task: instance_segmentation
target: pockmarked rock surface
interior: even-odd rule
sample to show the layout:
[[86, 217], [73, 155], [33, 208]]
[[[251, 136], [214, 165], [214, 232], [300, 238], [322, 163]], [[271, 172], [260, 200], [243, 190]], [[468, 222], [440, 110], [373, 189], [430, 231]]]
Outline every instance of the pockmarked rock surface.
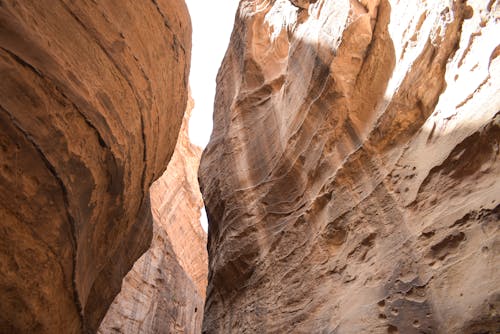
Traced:
[[0, 292], [0, 333], [94, 333], [120, 288], [122, 279], [142, 253], [148, 249], [152, 235], [152, 220], [148, 188], [164, 171], [173, 152], [187, 102], [191, 43], [191, 27], [189, 15], [183, 1], [162, 0], [154, 1], [21, 1], [1, 0], [0, 5]]
[[200, 181], [209, 220], [209, 275], [203, 333], [494, 333], [500, 326], [500, 240], [499, 235], [500, 205], [500, 57], [500, 6], [498, 1], [447, 1], [345, 0], [337, 1], [241, 0], [230, 44], [218, 75], [213, 134], [201, 160]]
[[202, 318], [208, 267], [206, 245], [207, 237], [200, 224], [200, 211], [203, 205], [197, 178], [197, 173], [202, 150], [191, 143], [188, 136], [188, 123], [193, 104], [190, 98], [174, 153], [166, 171], [152, 186], [150, 191], [154, 225], [153, 241], [150, 248], [134, 265], [123, 281], [121, 292], [115, 299], [100, 327], [98, 333], [104, 334], [169, 333], [201, 333]]

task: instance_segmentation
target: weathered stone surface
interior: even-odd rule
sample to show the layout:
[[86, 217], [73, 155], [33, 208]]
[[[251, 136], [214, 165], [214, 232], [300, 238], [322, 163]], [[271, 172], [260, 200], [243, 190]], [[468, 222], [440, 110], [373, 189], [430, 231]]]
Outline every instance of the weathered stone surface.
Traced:
[[189, 119], [194, 105], [193, 99], [189, 98], [187, 107], [178, 141], [172, 158], [164, 175], [153, 184], [150, 190], [153, 216], [160, 226], [165, 229], [169, 238], [180, 265], [195, 284], [200, 295], [204, 298], [207, 284], [208, 258], [206, 246], [207, 242], [207, 234], [202, 228], [200, 222], [200, 214], [203, 204], [198, 181], [198, 171], [201, 155], [201, 149], [190, 142], [188, 132]]
[[181, 266], [171, 245], [170, 238], [164, 229], [159, 224], [155, 224], [153, 242], [151, 248], [135, 263], [133, 268], [124, 279], [121, 292], [114, 301], [100, 326], [98, 333], [103, 334], [111, 334], [122, 333], [126, 334], [139, 333], [201, 333], [204, 298]]
[[242, 1], [240, 5], [231, 41], [219, 73], [212, 139], [201, 160], [200, 178], [209, 220], [209, 279], [203, 329], [205, 333], [492, 333], [500, 327], [500, 257], [499, 236], [500, 172], [499, 153], [500, 131], [500, 68], [498, 40], [500, 33], [498, 1], [389, 1], [385, 0], [301, 1]]
[[187, 99], [191, 41], [190, 19], [183, 1], [164, 0], [150, 1], [21, 1], [1, 0], [0, 5], [0, 300], [0, 333], [70, 333], [95, 332], [107, 309], [120, 288], [121, 281], [136, 259], [148, 248], [152, 234], [149, 194], [149, 185], [163, 173], [173, 152]]
[[173, 156], [164, 175], [155, 182], [150, 189], [151, 203], [154, 221], [154, 230], [153, 241], [149, 250], [135, 263], [133, 268], [124, 279], [121, 292], [115, 299], [98, 332], [104, 334], [111, 333], [200, 333], [202, 319], [208, 268], [207, 264], [206, 235], [200, 224], [200, 211], [203, 204], [197, 178], [197, 172], [201, 155], [201, 149], [193, 145], [188, 139], [188, 123], [193, 104], [190, 98]]

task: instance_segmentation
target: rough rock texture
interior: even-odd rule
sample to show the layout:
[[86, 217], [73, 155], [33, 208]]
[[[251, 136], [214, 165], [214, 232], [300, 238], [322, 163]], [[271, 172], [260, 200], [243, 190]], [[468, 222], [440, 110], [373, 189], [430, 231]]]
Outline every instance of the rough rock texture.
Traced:
[[193, 104], [191, 99], [187, 108], [175, 151], [164, 175], [153, 184], [150, 191], [154, 223], [154, 236], [150, 249], [135, 263], [133, 268], [124, 279], [121, 292], [115, 299], [98, 332], [104, 334], [123, 333], [127, 334], [144, 333], [201, 333], [201, 328], [208, 268], [207, 264], [206, 235], [200, 224], [200, 211], [203, 204], [197, 178], [197, 172], [202, 150], [190, 142], [188, 136], [188, 122]]
[[190, 19], [184, 2], [171, 0], [81, 1], [26, 1], [0, 0], [0, 301], [0, 333], [94, 333], [121, 285], [121, 281], [136, 259], [148, 248], [152, 236], [149, 185], [163, 173], [173, 152], [187, 101], [191, 40]]
[[202, 150], [190, 142], [188, 132], [188, 123], [194, 103], [190, 97], [174, 154], [164, 175], [153, 184], [150, 190], [152, 211], [154, 219], [167, 233], [180, 265], [195, 284], [200, 295], [204, 298], [207, 284], [208, 256], [206, 247], [207, 243], [207, 234], [202, 228], [200, 222], [200, 214], [203, 204], [198, 181], [198, 171]]
[[99, 334], [129, 334], [142, 333], [147, 334], [194, 333], [201, 333], [201, 328], [203, 313], [204, 296], [200, 295], [191, 279], [180, 265], [166, 231], [160, 225], [154, 224], [154, 235], [152, 247], [135, 263], [133, 268], [124, 279], [121, 292], [115, 299], [104, 319], [98, 331]]
[[500, 240], [499, 235], [500, 205], [500, 65], [498, 40], [500, 8], [498, 1], [449, 1], [343, 0], [337, 1], [241, 0], [229, 49], [219, 72], [212, 140], [202, 156], [200, 178], [209, 220], [209, 279], [203, 329], [207, 333], [494, 333], [500, 326]]

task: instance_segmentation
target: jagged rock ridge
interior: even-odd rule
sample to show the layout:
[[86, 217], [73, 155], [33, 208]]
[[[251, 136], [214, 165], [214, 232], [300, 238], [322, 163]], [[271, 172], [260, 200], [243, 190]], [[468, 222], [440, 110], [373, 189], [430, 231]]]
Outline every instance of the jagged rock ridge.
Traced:
[[121, 285], [121, 281], [136, 259], [148, 248], [152, 234], [149, 187], [164, 171], [173, 152], [187, 101], [191, 43], [190, 19], [183, 1], [162, 0], [152, 1], [21, 1], [1, 0], [0, 6], [0, 260], [0, 333], [94, 333]]
[[202, 229], [200, 223], [200, 211], [203, 204], [197, 178], [201, 149], [190, 142], [188, 135], [188, 122], [194, 104], [190, 98], [174, 153], [166, 171], [151, 187], [151, 203], [154, 221], [153, 241], [149, 250], [135, 263], [133, 268], [124, 279], [121, 292], [115, 299], [100, 327], [99, 332], [103, 334], [110, 333], [201, 333], [207, 273], [206, 233]]
[[255, 332], [266, 333], [492, 333], [500, 327], [499, 271], [500, 165], [498, 160], [500, 136], [500, 70], [498, 37], [500, 33], [498, 1], [422, 1], [353, 0], [335, 1], [241, 0], [231, 41], [218, 75], [213, 134], [201, 160], [200, 181], [209, 220], [209, 277], [203, 329], [205, 333]]

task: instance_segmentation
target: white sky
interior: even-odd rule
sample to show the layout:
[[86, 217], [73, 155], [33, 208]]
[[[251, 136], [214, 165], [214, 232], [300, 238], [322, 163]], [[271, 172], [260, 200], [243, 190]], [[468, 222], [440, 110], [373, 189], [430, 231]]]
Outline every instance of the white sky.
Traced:
[[195, 104], [189, 124], [189, 137], [193, 143], [203, 148], [207, 145], [212, 129], [212, 118], [216, 76], [227, 47], [233, 26], [238, 0], [217, 0], [213, 1], [201, 0], [186, 0], [191, 17], [193, 31], [192, 46], [192, 58], [190, 76], [190, 82], [192, 94]]
[[[193, 28], [192, 45], [192, 55], [190, 75], [190, 82], [192, 97], [195, 103], [189, 124], [189, 137], [192, 142], [204, 149], [209, 140], [212, 129], [213, 106], [216, 86], [215, 82], [217, 73], [228, 45], [234, 22], [234, 18], [239, 0], [217, 0], [213, 1], [201, 0], [186, 0], [190, 14]], [[206, 213], [203, 207], [201, 214], [200, 222], [204, 230], [207, 231], [208, 225]]]

